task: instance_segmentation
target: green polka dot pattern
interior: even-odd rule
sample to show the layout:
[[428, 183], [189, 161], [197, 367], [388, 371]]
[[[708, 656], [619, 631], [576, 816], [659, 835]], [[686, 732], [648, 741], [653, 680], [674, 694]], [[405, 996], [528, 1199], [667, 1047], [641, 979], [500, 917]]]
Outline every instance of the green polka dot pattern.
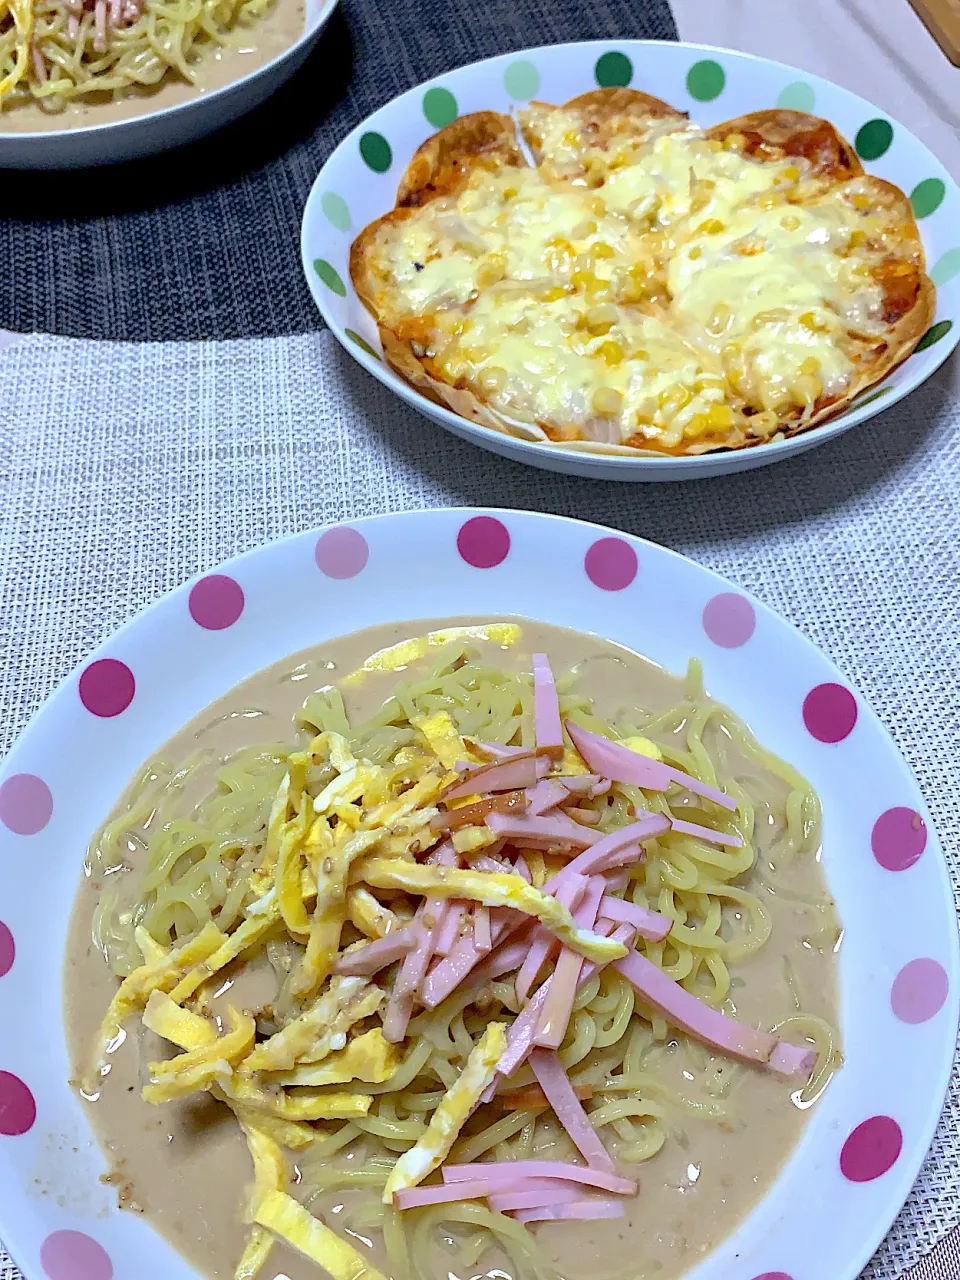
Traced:
[[877, 118], [866, 122], [857, 133], [855, 141], [855, 148], [860, 158], [869, 161], [876, 160], [885, 154], [891, 145], [893, 137], [893, 128], [889, 121]]
[[337, 229], [346, 232], [351, 228], [351, 217], [346, 201], [340, 196], [333, 192], [324, 192], [321, 198], [321, 208], [328, 221]]
[[392, 163], [392, 151], [389, 143], [381, 134], [371, 131], [363, 134], [360, 139], [359, 147], [362, 158], [369, 168], [377, 173], [385, 173], [390, 167]]
[[785, 86], [781, 91], [777, 99], [777, 107], [806, 112], [813, 112], [815, 105], [816, 99], [813, 87], [804, 81], [795, 81]]
[[929, 216], [939, 208], [945, 196], [945, 184], [940, 178], [930, 178], [922, 181], [912, 190], [910, 198], [915, 217], [919, 219]]
[[623, 53], [616, 51], [611, 51], [601, 56], [595, 64], [594, 73], [597, 84], [601, 87], [624, 87], [630, 84], [633, 76], [633, 68], [631, 60]]
[[719, 97], [725, 87], [726, 77], [722, 66], [714, 60], [701, 60], [694, 64], [688, 72], [686, 82], [688, 91], [695, 100], [702, 102], [711, 101]]
[[343, 281], [333, 266], [323, 258], [314, 259], [314, 268], [319, 278], [332, 292], [341, 297], [346, 297], [346, 288]]
[[945, 284], [960, 273], [960, 248], [955, 248], [945, 252], [937, 261], [930, 270], [930, 277], [934, 284], [939, 287]]
[[437, 129], [443, 128], [457, 118], [458, 112], [458, 107], [456, 99], [450, 91], [441, 87], [433, 87], [426, 92], [423, 99], [423, 112], [428, 122]]
[[927, 349], [943, 339], [953, 327], [951, 320], [942, 320], [933, 325], [924, 335], [917, 344], [915, 351], [920, 352]]
[[360, 335], [350, 328], [346, 328], [345, 333], [347, 337], [365, 352], [379, 361], [381, 359], [379, 353]]
[[504, 86], [509, 96], [515, 100], [524, 101], [531, 99], [537, 94], [540, 84], [539, 72], [532, 62], [525, 60], [520, 60], [510, 63], [504, 74]]

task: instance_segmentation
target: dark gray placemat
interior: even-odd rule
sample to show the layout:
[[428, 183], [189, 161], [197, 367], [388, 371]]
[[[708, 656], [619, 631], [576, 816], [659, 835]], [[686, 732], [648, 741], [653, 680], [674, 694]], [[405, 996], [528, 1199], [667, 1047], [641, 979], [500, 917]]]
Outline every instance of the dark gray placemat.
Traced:
[[323, 327], [301, 278], [298, 246], [301, 211], [317, 169], [339, 141], [369, 113], [418, 82], [477, 59], [540, 44], [583, 39], [678, 38], [667, 0], [412, 0], [342, 0], [313, 55], [291, 83], [257, 111], [205, 141], [143, 161], [73, 173], [0, 173], [0, 187], [14, 197], [3, 202], [16, 216], [0, 219], [0, 328], [116, 340], [161, 340], [273, 336]]

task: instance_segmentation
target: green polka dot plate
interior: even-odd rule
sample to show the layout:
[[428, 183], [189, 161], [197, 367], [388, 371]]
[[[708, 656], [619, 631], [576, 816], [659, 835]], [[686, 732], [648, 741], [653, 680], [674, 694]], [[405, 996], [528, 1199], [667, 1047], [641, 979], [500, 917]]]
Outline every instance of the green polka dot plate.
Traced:
[[[408, 91], [376, 112], [341, 143], [320, 171], [306, 206], [302, 229], [302, 257], [309, 288], [325, 321], [350, 353], [370, 373], [434, 423], [500, 455], [546, 469], [590, 477], [636, 481], [691, 479], [750, 469], [800, 454], [876, 417], [870, 431], [896, 430], [895, 405], [935, 371], [960, 340], [960, 189], [941, 164], [915, 136], [876, 107], [835, 84], [780, 63], [730, 51], [678, 43], [594, 41], [526, 50], [463, 67]], [[749, 448], [694, 457], [616, 456], [567, 450], [510, 436], [470, 421], [427, 399], [402, 379], [383, 360], [376, 325], [350, 284], [349, 249], [360, 230], [394, 207], [398, 183], [417, 146], [459, 116], [484, 109], [514, 114], [533, 98], [559, 104], [597, 87], [633, 87], [666, 101], [706, 128], [752, 111], [780, 107], [809, 112], [829, 120], [854, 147], [867, 172], [897, 185], [909, 198], [925, 249], [927, 270], [937, 289], [936, 315], [912, 354], [877, 387], [869, 387], [839, 416], [802, 434]]]

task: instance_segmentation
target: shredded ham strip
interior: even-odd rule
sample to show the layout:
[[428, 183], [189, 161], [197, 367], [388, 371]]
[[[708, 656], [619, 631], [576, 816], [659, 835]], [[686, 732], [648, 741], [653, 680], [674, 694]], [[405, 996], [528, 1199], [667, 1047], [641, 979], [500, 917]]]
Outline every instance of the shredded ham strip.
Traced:
[[354, 951], [343, 954], [334, 966], [337, 974], [369, 976], [390, 964], [406, 956], [417, 944], [418, 933], [408, 924], [394, 931], [384, 937], [370, 942]]
[[532, 1160], [528, 1159], [508, 1162], [475, 1162], [464, 1164], [449, 1164], [442, 1167], [441, 1173], [445, 1183], [483, 1182], [489, 1190], [497, 1191], [516, 1184], [517, 1179], [529, 1177], [570, 1181], [618, 1195], [632, 1196], [637, 1193], [637, 1181], [594, 1167], [583, 1167], [569, 1162]]
[[710, 800], [732, 811], [736, 810], [736, 802], [719, 789], [712, 787], [681, 771], [633, 751], [600, 735], [588, 731], [567, 720], [566, 729], [580, 754], [589, 768], [603, 777], [655, 791], [665, 792], [671, 783], [678, 783], [692, 792]]
[[542, 1221], [591, 1220], [618, 1218], [624, 1216], [624, 1208], [622, 1202], [600, 1197], [575, 1203], [557, 1206], [544, 1206], [533, 1209], [517, 1211], [514, 1216], [516, 1221], [523, 1223]]
[[597, 1132], [591, 1124], [555, 1051], [537, 1048], [530, 1053], [530, 1065], [558, 1120], [590, 1166], [610, 1173], [614, 1173], [614, 1164]]
[[525, 790], [515, 790], [488, 796], [475, 803], [443, 811], [432, 818], [429, 825], [432, 830], [447, 832], [469, 825], [478, 825], [483, 822], [487, 815], [494, 812], [520, 813], [528, 808], [529, 800]]
[[[545, 1000], [534, 1039], [534, 1044], [553, 1049], [559, 1049], [568, 1027], [578, 986], [583, 957], [563, 946], [554, 969], [549, 992]], [[598, 875], [591, 878], [587, 886], [582, 903], [574, 913], [574, 918], [579, 926], [593, 930], [595, 926], [601, 899], [607, 886], [603, 876]]]
[[599, 917], [606, 919], [633, 924], [640, 936], [653, 941], [661, 941], [667, 937], [673, 924], [672, 920], [668, 917], [611, 894], [605, 894], [600, 903]]
[[537, 750], [557, 759], [563, 756], [564, 744], [559, 702], [554, 676], [546, 653], [535, 653], [532, 658], [534, 687], [534, 713]]
[[472, 768], [457, 782], [441, 793], [441, 799], [446, 801], [476, 794], [522, 789], [533, 785], [549, 770], [549, 760], [539, 757], [532, 751], [498, 763], [492, 763]]
[[726, 834], [698, 824], [679, 819], [673, 819], [671, 824], [674, 831], [712, 843], [737, 848], [742, 847], [742, 841], [738, 836]]

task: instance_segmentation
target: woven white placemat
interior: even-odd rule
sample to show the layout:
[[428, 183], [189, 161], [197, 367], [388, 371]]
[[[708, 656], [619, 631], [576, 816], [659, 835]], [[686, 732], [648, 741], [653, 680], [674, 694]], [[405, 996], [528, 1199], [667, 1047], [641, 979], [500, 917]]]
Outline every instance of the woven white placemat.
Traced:
[[[960, 642], [960, 398], [955, 361], [899, 407], [794, 461], [729, 478], [683, 485], [617, 485], [558, 477], [497, 459], [434, 428], [371, 380], [326, 334], [277, 340], [136, 346], [33, 337], [16, 341], [0, 354], [0, 752], [6, 749], [27, 717], [87, 652], [139, 608], [194, 574], [266, 540], [331, 521], [412, 508], [471, 504], [531, 508], [596, 520], [649, 538], [692, 556], [756, 593], [810, 636], [859, 687], [890, 729], [920, 780], [960, 888]], [[864, 1275], [865, 1280], [896, 1280], [960, 1220], [960, 1079], [957, 1075], [932, 1151], [907, 1206]], [[20, 1279], [0, 1246], [0, 1280]], [[956, 1280], [956, 1273], [929, 1271], [923, 1280]]]

